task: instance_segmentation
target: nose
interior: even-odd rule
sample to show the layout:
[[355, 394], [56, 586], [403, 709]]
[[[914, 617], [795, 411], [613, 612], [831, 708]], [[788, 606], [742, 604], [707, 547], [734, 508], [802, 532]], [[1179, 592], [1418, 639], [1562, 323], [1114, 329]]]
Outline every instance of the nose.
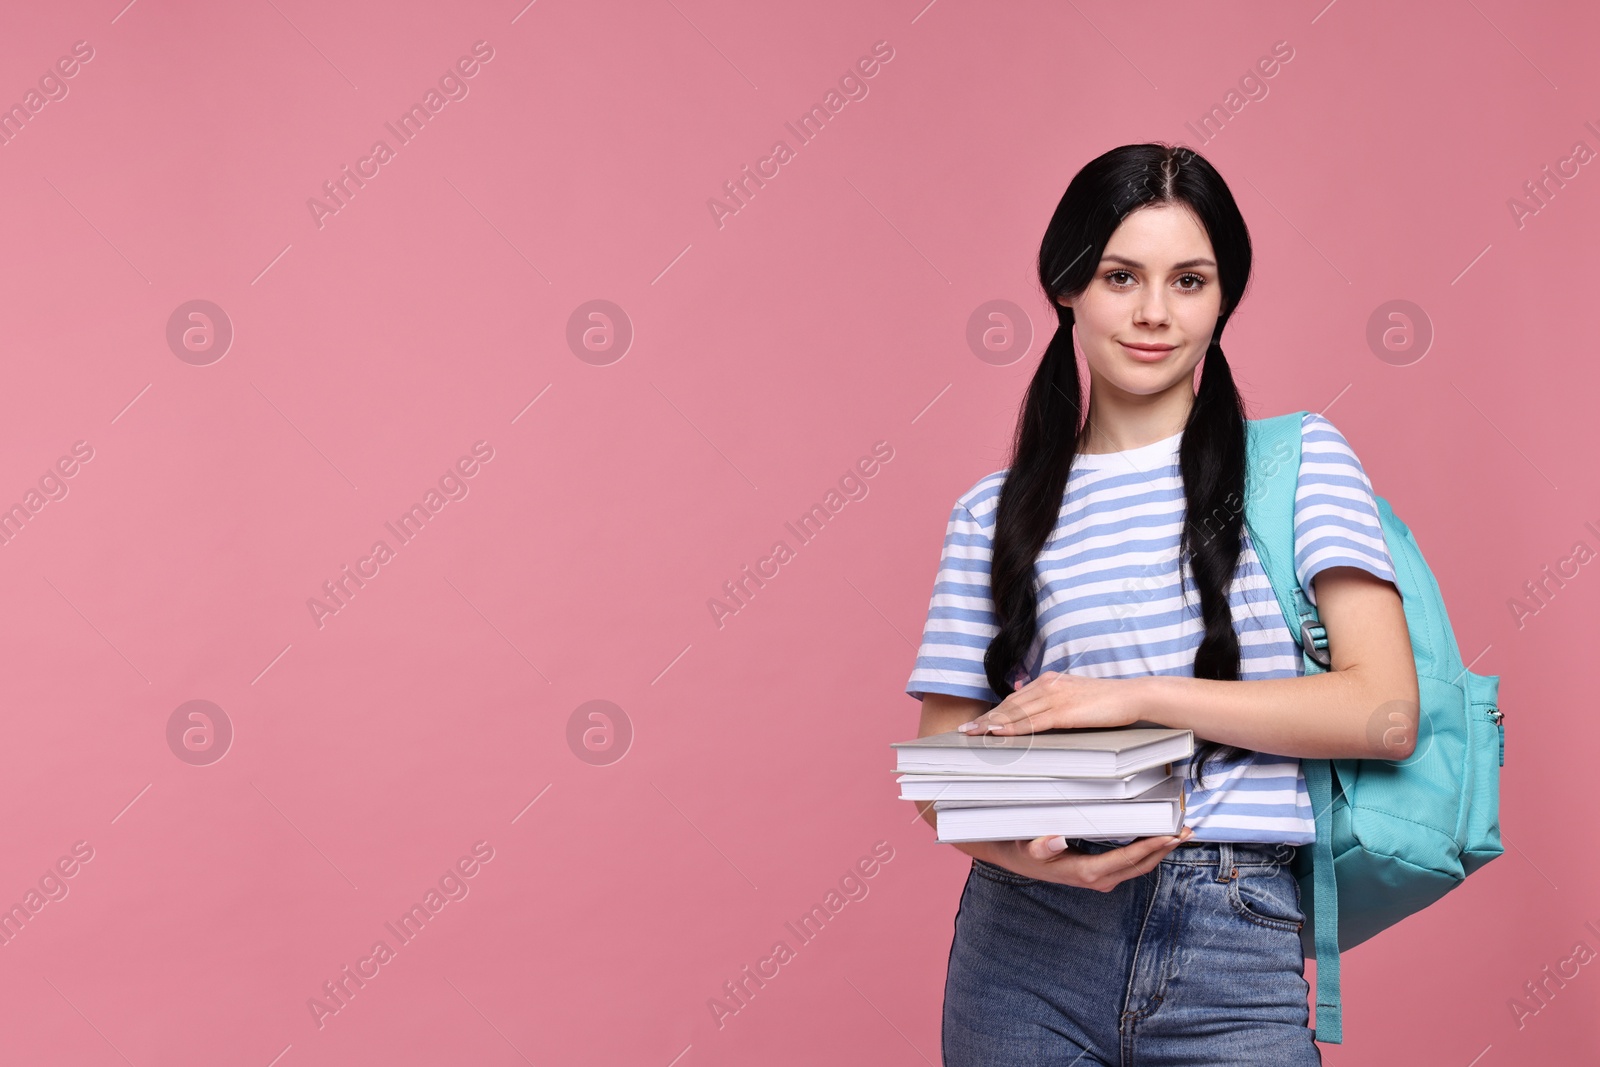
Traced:
[[1136, 322], [1141, 325], [1158, 325], [1166, 323], [1170, 317], [1166, 307], [1166, 297], [1159, 287], [1148, 287], [1136, 304], [1134, 313]]

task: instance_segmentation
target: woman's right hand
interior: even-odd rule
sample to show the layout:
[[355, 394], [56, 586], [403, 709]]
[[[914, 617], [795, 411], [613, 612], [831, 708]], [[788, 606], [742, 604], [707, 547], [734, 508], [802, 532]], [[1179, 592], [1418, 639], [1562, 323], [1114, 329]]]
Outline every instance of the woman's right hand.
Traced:
[[1062, 840], [1056, 835], [1026, 840], [992, 842], [988, 861], [1025, 877], [1104, 892], [1108, 892], [1124, 880], [1142, 875], [1154, 869], [1177, 845], [1193, 836], [1192, 828], [1184, 827], [1179, 836], [1163, 835], [1138, 838], [1123, 846], [1099, 853], [1086, 853], [1068, 846], [1061, 850], [1051, 849], [1049, 842]]

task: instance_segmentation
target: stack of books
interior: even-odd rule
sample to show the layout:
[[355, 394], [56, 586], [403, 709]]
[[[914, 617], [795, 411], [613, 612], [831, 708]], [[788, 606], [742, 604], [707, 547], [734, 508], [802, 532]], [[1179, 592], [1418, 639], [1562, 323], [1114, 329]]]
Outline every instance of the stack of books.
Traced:
[[1184, 779], [1173, 774], [1173, 762], [1194, 754], [1192, 730], [1124, 726], [1116, 729], [1059, 729], [1019, 735], [969, 735], [953, 731], [895, 743], [900, 799], [934, 801], [937, 841], [944, 843], [997, 840], [1024, 840], [1053, 835], [1087, 839], [1109, 839], [1178, 833], [1182, 826], [1186, 802]]

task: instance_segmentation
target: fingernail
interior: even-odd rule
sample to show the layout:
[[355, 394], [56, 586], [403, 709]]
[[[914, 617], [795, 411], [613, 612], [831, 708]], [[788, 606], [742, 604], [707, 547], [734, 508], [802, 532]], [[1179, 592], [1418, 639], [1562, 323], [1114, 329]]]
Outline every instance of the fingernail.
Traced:
[[1063, 835], [1047, 839], [1046, 847], [1053, 852], [1063, 851], [1066, 847], [1066, 840]]
[[1194, 831], [1193, 831], [1192, 827], [1184, 827], [1179, 836], [1179, 840], [1186, 840], [1193, 836]]

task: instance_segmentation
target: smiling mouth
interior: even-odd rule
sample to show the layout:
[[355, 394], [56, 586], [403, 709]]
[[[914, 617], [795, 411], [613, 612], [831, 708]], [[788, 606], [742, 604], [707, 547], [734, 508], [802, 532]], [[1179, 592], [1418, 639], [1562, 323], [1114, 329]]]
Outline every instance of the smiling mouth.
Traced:
[[1143, 362], [1153, 362], [1161, 360], [1176, 350], [1176, 346], [1156, 348], [1142, 348], [1122, 342], [1118, 342], [1133, 359]]

